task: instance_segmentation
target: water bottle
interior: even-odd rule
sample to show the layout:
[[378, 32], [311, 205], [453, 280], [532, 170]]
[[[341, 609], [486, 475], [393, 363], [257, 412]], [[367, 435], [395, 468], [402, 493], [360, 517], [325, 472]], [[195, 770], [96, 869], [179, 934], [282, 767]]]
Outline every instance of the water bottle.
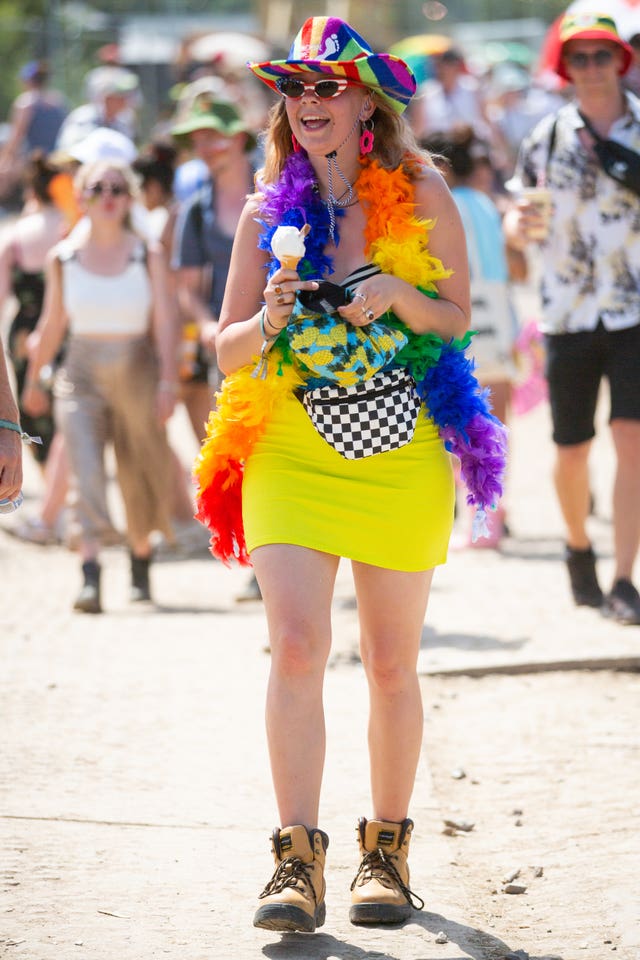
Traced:
[[0, 500], [0, 515], [13, 513], [20, 507], [23, 502], [23, 495], [21, 490], [14, 499], [4, 498]]

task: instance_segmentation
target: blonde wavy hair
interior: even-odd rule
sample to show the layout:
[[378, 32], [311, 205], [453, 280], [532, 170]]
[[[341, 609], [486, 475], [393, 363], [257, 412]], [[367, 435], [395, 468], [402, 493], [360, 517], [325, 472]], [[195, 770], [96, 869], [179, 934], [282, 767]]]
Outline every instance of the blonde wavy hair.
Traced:
[[[426, 166], [434, 167], [430, 153], [420, 147], [408, 122], [380, 97], [376, 95], [375, 88], [366, 88], [376, 107], [371, 119], [374, 124], [374, 145], [369, 157], [378, 161], [383, 168], [393, 170], [401, 167], [411, 179], [419, 179], [421, 170]], [[286, 159], [293, 152], [292, 133], [286, 112], [285, 101], [283, 97], [272, 107], [264, 137], [265, 163], [258, 175], [259, 182], [270, 184], [279, 181]]]

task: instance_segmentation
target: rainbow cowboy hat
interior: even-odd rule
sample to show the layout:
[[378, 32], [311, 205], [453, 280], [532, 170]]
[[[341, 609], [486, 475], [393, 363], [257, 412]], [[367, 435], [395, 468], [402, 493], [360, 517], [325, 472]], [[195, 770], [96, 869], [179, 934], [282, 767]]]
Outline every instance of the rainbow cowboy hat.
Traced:
[[294, 76], [301, 72], [312, 71], [347, 79], [374, 89], [399, 115], [403, 112], [416, 90], [416, 81], [411, 70], [403, 60], [390, 54], [375, 54], [365, 40], [342, 19], [335, 17], [312, 17], [307, 20], [294, 40], [286, 60], [278, 60], [247, 64], [254, 74], [275, 90], [277, 79], [286, 76]]

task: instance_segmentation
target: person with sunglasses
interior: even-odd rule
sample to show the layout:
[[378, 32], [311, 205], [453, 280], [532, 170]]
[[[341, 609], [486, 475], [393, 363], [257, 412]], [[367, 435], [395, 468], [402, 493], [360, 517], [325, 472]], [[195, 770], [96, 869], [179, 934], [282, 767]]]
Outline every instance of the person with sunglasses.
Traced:
[[[253, 189], [255, 166], [253, 155], [256, 145], [256, 137], [228, 93], [225, 100], [222, 90], [216, 96], [195, 80], [193, 97], [185, 90], [186, 112], [180, 113], [170, 131], [176, 145], [204, 164], [206, 175], [203, 184], [174, 209], [170, 246], [170, 260], [180, 313], [183, 319], [184, 344], [190, 359], [180, 372], [180, 398], [184, 401], [197, 442], [201, 441], [210, 409], [222, 378], [216, 359], [216, 335], [235, 233], [247, 196]], [[252, 573], [246, 584], [235, 597], [237, 602], [260, 600], [260, 589]]]
[[[434, 567], [445, 562], [454, 513], [454, 470], [443, 437], [459, 443], [454, 423], [466, 423], [462, 407], [485, 402], [463, 356], [470, 313], [469, 279], [463, 229], [452, 195], [427, 154], [420, 150], [402, 114], [415, 91], [415, 78], [402, 59], [374, 51], [350, 25], [337, 17], [312, 17], [304, 23], [286, 59], [250, 64], [253, 72], [279, 95], [266, 132], [264, 165], [242, 214], [234, 244], [217, 337], [218, 362], [226, 374], [197, 464], [199, 517], [210, 527], [215, 556], [253, 564], [264, 599], [270, 637], [271, 671], [267, 695], [267, 734], [279, 821], [271, 839], [276, 871], [260, 895], [254, 925], [270, 930], [312, 932], [326, 920], [324, 868], [329, 837], [318, 825], [325, 743], [322, 687], [331, 644], [331, 602], [340, 557], [351, 560], [359, 612], [362, 660], [370, 694], [369, 737], [372, 817], [359, 819], [356, 827], [360, 864], [352, 881], [352, 924], [400, 923], [425, 904], [410, 888], [408, 853], [414, 824], [408, 814], [421, 745], [423, 718], [417, 660]], [[477, 425], [499, 461], [502, 427], [479, 407]], [[295, 269], [279, 245], [281, 237], [294, 240], [298, 259]], [[475, 490], [476, 504], [494, 500], [492, 494]]]
[[138, 188], [135, 174], [125, 162], [109, 160], [86, 164], [77, 171], [75, 184], [86, 225], [52, 248], [47, 258], [43, 312], [37, 326], [38, 341], [27, 372], [22, 404], [33, 416], [43, 411], [48, 400], [38, 387], [41, 368], [51, 362], [66, 336], [65, 357], [54, 383], [54, 413], [57, 427], [64, 435], [71, 467], [73, 490], [71, 505], [79, 535], [83, 583], [73, 607], [76, 611], [95, 614], [102, 612], [99, 549], [109, 530], [104, 456], [107, 443], [113, 443], [119, 485], [124, 505], [131, 566], [131, 601], [150, 601], [151, 532], [160, 531], [171, 540], [169, 481], [170, 454], [164, 426], [173, 411], [177, 388], [175, 323], [169, 311], [163, 255], [159, 245], [144, 242], [131, 228], [130, 210]]
[[[635, 152], [640, 165], [640, 101], [623, 87], [622, 79], [632, 63], [633, 50], [619, 35], [614, 21], [608, 15], [567, 13], [560, 23], [556, 73], [573, 85], [574, 99], [555, 114], [542, 119], [522, 145], [514, 178], [525, 186], [544, 185], [551, 193], [553, 212], [549, 233], [538, 245], [541, 273], [542, 321], [546, 347], [546, 365], [556, 458], [553, 477], [566, 532], [565, 560], [574, 603], [600, 609], [604, 615], [624, 624], [640, 624], [640, 595], [633, 583], [633, 570], [640, 543], [640, 253], [640, 198], [637, 191], [607, 173], [596, 151], [598, 138], [613, 141]], [[612, 507], [615, 564], [611, 589], [604, 594], [597, 575], [596, 559], [589, 533], [590, 494], [589, 459], [601, 380], [608, 380], [610, 399], [610, 425], [616, 460]], [[533, 205], [521, 201], [507, 212], [504, 223], [509, 240], [524, 250], [539, 223]]]

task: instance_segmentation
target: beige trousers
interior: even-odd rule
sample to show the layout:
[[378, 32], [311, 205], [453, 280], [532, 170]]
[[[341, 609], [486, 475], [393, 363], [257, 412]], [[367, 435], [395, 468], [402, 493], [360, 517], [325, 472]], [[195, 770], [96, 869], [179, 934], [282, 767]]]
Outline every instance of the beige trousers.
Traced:
[[110, 341], [97, 338], [71, 336], [68, 342], [64, 363], [57, 376], [54, 389], [56, 426], [63, 432], [68, 448], [72, 474], [71, 507], [84, 539], [101, 541], [108, 538], [111, 528], [107, 503], [107, 479], [105, 465], [105, 451], [108, 443], [113, 443], [119, 486], [124, 504], [128, 539], [132, 541], [143, 539], [156, 529], [171, 538], [169, 502], [170, 498], [170, 458], [165, 429], [158, 421], [154, 409], [158, 371], [149, 337]]

